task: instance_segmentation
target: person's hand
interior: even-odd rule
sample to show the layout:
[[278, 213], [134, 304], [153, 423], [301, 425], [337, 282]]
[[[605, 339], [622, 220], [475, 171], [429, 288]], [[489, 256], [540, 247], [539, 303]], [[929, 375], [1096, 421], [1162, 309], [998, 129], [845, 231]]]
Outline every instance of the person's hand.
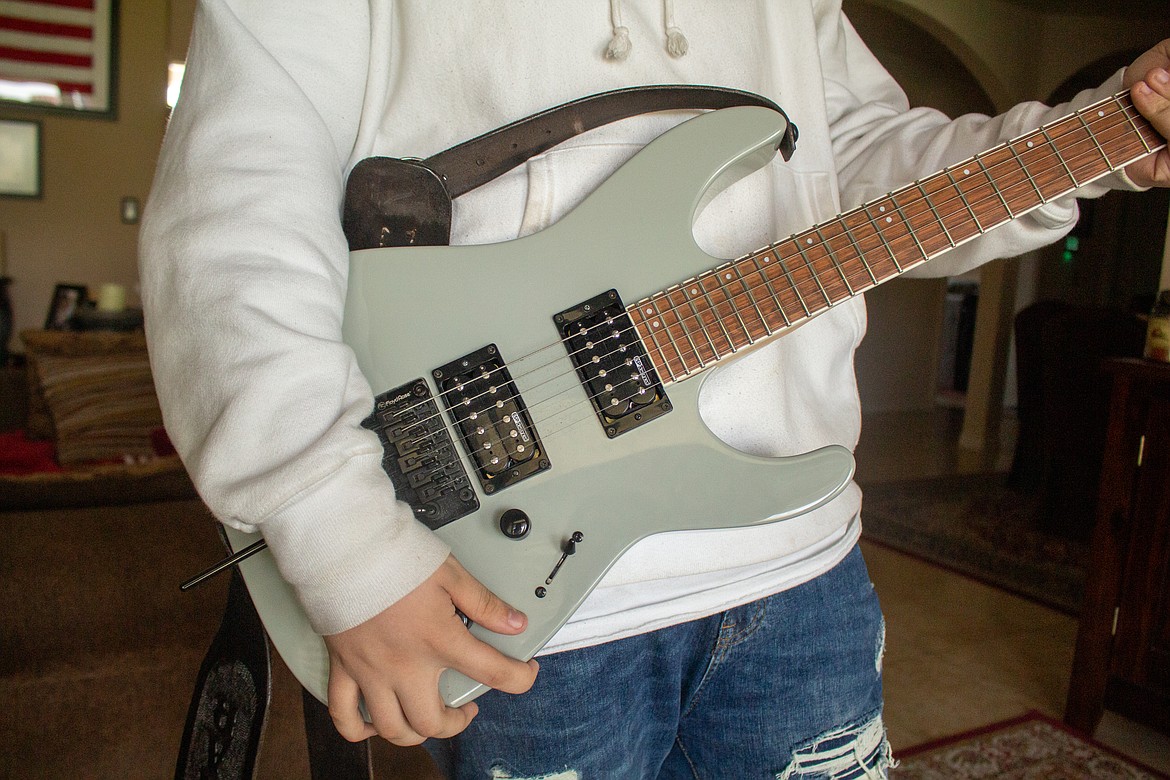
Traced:
[[[1123, 79], [1124, 86], [1129, 89], [1135, 106], [1141, 114], [1147, 118], [1164, 138], [1170, 138], [1170, 38], [1163, 41], [1142, 55], [1126, 69]], [[1170, 186], [1170, 150], [1164, 148], [1155, 154], [1147, 156], [1127, 166], [1125, 170], [1130, 179], [1140, 186]]]
[[[474, 578], [451, 556], [434, 574], [413, 591], [370, 620], [341, 633], [325, 637], [331, 664], [328, 692], [328, 708], [340, 735], [353, 742], [377, 734], [397, 745], [415, 745], [431, 737], [450, 737], [464, 730], [479, 710], [474, 701], [456, 709], [447, 707], [439, 694], [439, 674], [449, 667], [495, 689], [514, 694], [523, 693], [532, 686], [539, 666], [535, 660], [525, 663], [506, 656], [472, 636], [455, 610], [495, 633], [518, 634], [527, 626], [526, 617], [504, 603]], [[357, 708], [363, 696], [373, 724], [366, 723]]]

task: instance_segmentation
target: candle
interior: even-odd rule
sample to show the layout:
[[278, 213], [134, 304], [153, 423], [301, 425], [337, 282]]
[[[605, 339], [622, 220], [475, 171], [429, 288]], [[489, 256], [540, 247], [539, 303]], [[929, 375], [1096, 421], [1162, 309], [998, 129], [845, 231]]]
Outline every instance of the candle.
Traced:
[[111, 283], [107, 283], [100, 286], [97, 304], [98, 311], [114, 313], [123, 311], [125, 308], [126, 296], [126, 289], [121, 285]]

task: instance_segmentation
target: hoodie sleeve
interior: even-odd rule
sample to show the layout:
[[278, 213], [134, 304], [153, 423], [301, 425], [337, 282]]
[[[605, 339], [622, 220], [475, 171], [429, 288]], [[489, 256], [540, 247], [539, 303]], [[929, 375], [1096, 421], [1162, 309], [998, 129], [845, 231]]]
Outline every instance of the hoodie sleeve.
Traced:
[[[834, 153], [837, 160], [843, 208], [850, 209], [1036, 128], [1121, 90], [1122, 73], [1118, 73], [1098, 89], [1082, 92], [1070, 103], [1052, 108], [1036, 102], [1025, 102], [994, 118], [972, 113], [953, 120], [931, 108], [910, 108], [905, 94], [872, 54], [841, 11], [839, 0], [826, 0], [818, 15], [818, 41], [824, 66], [824, 85]], [[1018, 255], [1057, 241], [1072, 229], [1078, 218], [1076, 197], [1098, 197], [1113, 188], [1137, 189], [1120, 171], [1076, 190], [1075, 195], [1062, 197], [910, 271], [907, 275], [923, 277], [957, 275], [993, 259]]]
[[380, 466], [381, 448], [376, 436], [359, 425], [373, 407], [372, 393], [340, 335], [349, 256], [340, 221], [344, 176], [358, 130], [369, 63], [369, 8], [365, 2], [206, 0], [198, 7], [181, 98], [168, 127], [142, 229], [140, 270], [152, 363], [167, 427], [205, 502], [222, 522], [264, 536], [318, 633], [332, 634], [364, 622], [413, 589], [438, 567], [449, 550], [399, 502]]

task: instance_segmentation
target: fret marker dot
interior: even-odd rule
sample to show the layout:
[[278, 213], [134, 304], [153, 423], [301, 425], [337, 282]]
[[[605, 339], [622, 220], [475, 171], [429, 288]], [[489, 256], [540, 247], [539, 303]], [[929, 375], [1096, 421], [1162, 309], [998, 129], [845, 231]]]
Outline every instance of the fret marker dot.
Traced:
[[725, 273], [725, 279], [729, 280], [732, 278], [732, 274], [731, 273], [727, 273], [726, 275]]
[[813, 244], [813, 240], [812, 238], [808, 238], [806, 241], [806, 243], [810, 245]]
[[1027, 143], [1027, 147], [1029, 148], [1033, 148], [1034, 147], [1034, 143], [1033, 142], [1029, 140]]
[[892, 217], [887, 216], [885, 220], [888, 223], [892, 223]]
[[1102, 110], [1098, 111], [1098, 117], [1103, 117], [1105, 116], [1105, 112]]
[[884, 213], [886, 209], [887, 208], [883, 205], [884, 206], [879, 206], [879, 211]]
[[660, 327], [660, 322], [656, 320], [652, 322], [652, 327], [656, 327], [654, 328]]
[[964, 175], [970, 175], [970, 170], [968, 169], [964, 169], [963, 172]]
[[693, 295], [698, 295], [698, 289], [696, 288], [692, 288], [691, 293]]

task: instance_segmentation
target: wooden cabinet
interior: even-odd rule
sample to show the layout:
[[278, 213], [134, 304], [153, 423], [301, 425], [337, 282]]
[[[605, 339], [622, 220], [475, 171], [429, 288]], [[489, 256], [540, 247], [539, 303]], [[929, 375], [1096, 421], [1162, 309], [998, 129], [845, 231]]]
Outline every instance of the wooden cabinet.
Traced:
[[1113, 381], [1107, 438], [1093, 538], [1091, 562], [1065, 714], [1065, 723], [1092, 734], [1105, 707], [1170, 734], [1170, 365], [1141, 360], [1109, 360], [1107, 370]]

